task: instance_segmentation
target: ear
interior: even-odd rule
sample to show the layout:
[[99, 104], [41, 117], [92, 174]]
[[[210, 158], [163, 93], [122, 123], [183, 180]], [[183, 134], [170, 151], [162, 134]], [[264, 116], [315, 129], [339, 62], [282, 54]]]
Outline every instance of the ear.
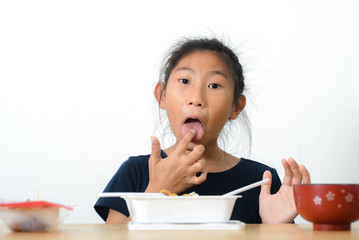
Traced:
[[164, 102], [166, 91], [165, 93], [164, 83], [162, 82], [158, 82], [156, 85], [154, 90], [153, 93], [161, 109], [165, 109], [165, 100]]
[[245, 95], [242, 94], [236, 101], [234, 105], [233, 106], [232, 112], [231, 113], [229, 119], [234, 120], [237, 118], [241, 111], [245, 108], [246, 104], [246, 99]]

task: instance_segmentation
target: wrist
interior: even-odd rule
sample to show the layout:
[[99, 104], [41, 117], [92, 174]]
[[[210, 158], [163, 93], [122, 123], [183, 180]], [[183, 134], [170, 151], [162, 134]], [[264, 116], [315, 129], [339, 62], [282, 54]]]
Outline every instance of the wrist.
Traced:
[[161, 189], [157, 189], [159, 188], [154, 186], [150, 183], [149, 183], [145, 191], [143, 192], [148, 193], [156, 193], [160, 192]]

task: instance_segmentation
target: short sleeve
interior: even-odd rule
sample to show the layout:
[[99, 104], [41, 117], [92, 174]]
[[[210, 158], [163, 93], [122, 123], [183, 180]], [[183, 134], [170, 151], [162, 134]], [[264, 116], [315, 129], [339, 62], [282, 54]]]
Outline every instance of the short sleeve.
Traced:
[[[106, 187], [104, 192], [132, 192], [136, 191], [135, 186], [136, 188], [136, 171], [133, 163], [130, 158], [122, 164], [118, 170], [112, 178]], [[94, 207], [96, 211], [101, 217], [105, 222], [108, 216], [109, 208], [115, 210], [129, 217], [129, 212], [126, 203], [124, 199], [118, 197], [114, 198], [108, 197], [105, 198], [103, 197], [98, 199]]]

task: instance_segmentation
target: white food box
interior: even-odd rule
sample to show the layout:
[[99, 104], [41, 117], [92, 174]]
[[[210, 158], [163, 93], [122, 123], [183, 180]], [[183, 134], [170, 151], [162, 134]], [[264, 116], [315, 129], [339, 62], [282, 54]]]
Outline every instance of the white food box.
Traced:
[[138, 223], [224, 223], [229, 221], [236, 201], [240, 196], [167, 196], [125, 195], [121, 197], [125, 199], [133, 222]]

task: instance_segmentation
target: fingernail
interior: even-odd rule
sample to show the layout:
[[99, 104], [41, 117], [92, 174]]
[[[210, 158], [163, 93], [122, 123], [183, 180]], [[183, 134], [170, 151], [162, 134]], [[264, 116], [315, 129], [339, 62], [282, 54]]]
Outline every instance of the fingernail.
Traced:
[[151, 143], [153, 144], [157, 144], [157, 142], [158, 142], [156, 137], [152, 136], [151, 137]]
[[195, 129], [191, 129], [191, 132], [195, 134], [196, 132], [196, 130]]

